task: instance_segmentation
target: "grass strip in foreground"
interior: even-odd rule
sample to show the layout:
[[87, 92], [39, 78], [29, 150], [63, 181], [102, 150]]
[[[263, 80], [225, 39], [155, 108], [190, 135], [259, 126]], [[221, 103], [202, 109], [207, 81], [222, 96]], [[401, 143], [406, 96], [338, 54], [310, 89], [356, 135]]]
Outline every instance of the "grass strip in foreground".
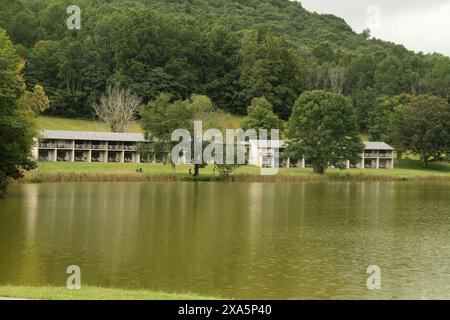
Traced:
[[131, 289], [105, 288], [90, 286], [84, 286], [78, 290], [70, 290], [64, 287], [39, 286], [41, 287], [27, 286], [4, 285], [0, 287], [0, 297], [9, 298], [31, 299], [42, 300], [218, 300], [221, 298], [209, 296], [203, 296], [190, 293], [169, 293], [159, 292], [141, 289]]

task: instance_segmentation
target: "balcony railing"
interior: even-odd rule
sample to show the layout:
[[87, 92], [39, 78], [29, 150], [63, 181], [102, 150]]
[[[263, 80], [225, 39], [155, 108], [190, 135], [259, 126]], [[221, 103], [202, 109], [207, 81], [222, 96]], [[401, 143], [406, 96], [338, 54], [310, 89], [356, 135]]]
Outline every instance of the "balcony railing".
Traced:
[[59, 149], [72, 149], [73, 147], [73, 145], [71, 144], [56, 144], [56, 147]]
[[39, 146], [39, 148], [55, 149], [56, 148], [56, 144], [50, 143], [40, 143]]
[[93, 145], [90, 147], [94, 150], [106, 150], [106, 145]]
[[386, 153], [388, 154], [373, 153], [365, 153], [364, 156], [366, 158], [391, 158], [394, 156], [391, 154]]
[[109, 145], [108, 148], [110, 150], [123, 150], [123, 146], [121, 145]]
[[91, 149], [91, 145], [89, 144], [76, 144], [75, 147], [75, 149], [82, 149], [86, 150], [87, 149]]

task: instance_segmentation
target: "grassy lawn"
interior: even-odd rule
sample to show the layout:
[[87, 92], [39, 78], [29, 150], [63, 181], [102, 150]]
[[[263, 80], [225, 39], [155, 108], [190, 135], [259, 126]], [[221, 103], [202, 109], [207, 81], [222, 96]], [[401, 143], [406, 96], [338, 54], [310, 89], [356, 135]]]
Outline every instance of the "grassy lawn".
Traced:
[[[48, 130], [59, 130], [82, 131], [106, 132], [110, 131], [109, 127], [105, 124], [101, 122], [91, 120], [71, 119], [48, 116], [40, 116], [38, 119], [38, 128]], [[213, 113], [210, 117], [210, 119], [222, 124], [224, 128], [231, 128], [229, 129], [239, 128], [243, 117], [224, 113]], [[126, 132], [133, 133], [139, 133], [143, 131], [138, 121], [127, 126]]]
[[[24, 182], [41, 182], [78, 181], [77, 178], [83, 176], [83, 181], [94, 181], [98, 180], [105, 181], [104, 177], [112, 177], [109, 181], [119, 181], [123, 180], [132, 181], [146, 181], [148, 177], [172, 177], [175, 179], [191, 180], [193, 178], [188, 174], [190, 165], [183, 165], [177, 166], [175, 176], [172, 175], [172, 169], [170, 165], [158, 164], [114, 163], [61, 163], [50, 162], [39, 164], [37, 170], [27, 173]], [[406, 159], [408, 160], [396, 161], [396, 168], [393, 170], [387, 170], [353, 169], [341, 171], [337, 169], [331, 169], [327, 170], [327, 176], [332, 177], [346, 176], [371, 179], [378, 177], [410, 178], [427, 177], [441, 177], [450, 178], [450, 163], [433, 163], [427, 168], [422, 168], [418, 160]], [[280, 168], [277, 178], [288, 177], [318, 177], [313, 174], [312, 169], [284, 168]], [[234, 177], [259, 176], [261, 172], [260, 168], [249, 166], [241, 166], [233, 174]], [[208, 166], [200, 170], [200, 175], [199, 180], [207, 180], [213, 177], [217, 177], [213, 166]], [[142, 173], [137, 173], [137, 169], [142, 169]], [[103, 179], [98, 179], [99, 176], [103, 176]], [[265, 180], [269, 181], [270, 177]]]
[[[93, 131], [95, 132], [110, 131], [109, 127], [102, 122], [78, 119], [70, 119], [48, 116], [39, 116], [38, 119], [38, 128], [48, 130], [58, 130], [81, 131]], [[135, 133], [143, 132], [140, 126], [138, 123], [132, 123], [126, 127], [126, 132]]]
[[34, 299], [43, 300], [217, 300], [221, 298], [208, 296], [204, 296], [188, 293], [184, 293], [176, 294], [150, 291], [146, 290], [119, 289], [117, 288], [83, 287], [79, 290], [72, 290], [62, 287], [52, 287], [14, 286], [6, 285], [0, 287], [0, 297], [9, 298]]
[[[136, 169], [142, 168], [144, 173], [155, 174], [171, 174], [172, 170], [170, 165], [158, 164], [149, 164], [127, 163], [80, 163], [58, 162], [45, 162], [43, 163], [39, 163], [37, 171], [45, 173], [108, 173], [115, 174], [136, 173]], [[181, 171], [182, 167], [188, 170], [188, 166], [178, 166], [176, 171]]]

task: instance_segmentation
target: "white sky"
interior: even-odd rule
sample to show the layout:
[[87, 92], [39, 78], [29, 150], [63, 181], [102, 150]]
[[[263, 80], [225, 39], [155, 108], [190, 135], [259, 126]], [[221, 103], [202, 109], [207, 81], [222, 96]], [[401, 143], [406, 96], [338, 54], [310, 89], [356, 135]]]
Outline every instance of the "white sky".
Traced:
[[374, 37], [404, 45], [409, 49], [428, 53], [439, 52], [450, 56], [450, 0], [298, 0], [306, 10], [322, 13], [331, 13], [343, 18], [355, 31], [360, 32], [366, 27], [370, 28]]

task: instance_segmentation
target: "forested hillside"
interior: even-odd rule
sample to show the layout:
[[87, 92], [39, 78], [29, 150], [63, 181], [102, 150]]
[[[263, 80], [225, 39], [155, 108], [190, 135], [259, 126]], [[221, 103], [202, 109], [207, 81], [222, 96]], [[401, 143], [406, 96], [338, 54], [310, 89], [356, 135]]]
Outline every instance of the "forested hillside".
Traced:
[[62, 0], [1, 0], [0, 5], [0, 27], [5, 29], [26, 62], [24, 77], [29, 88], [41, 84], [51, 99], [51, 107], [47, 113], [69, 117], [88, 117], [92, 115], [92, 104], [110, 83], [129, 88], [147, 102], [162, 92], [172, 93], [175, 99], [188, 97], [193, 93], [208, 95], [218, 108], [236, 114], [244, 114], [252, 98], [264, 96], [273, 104], [275, 113], [286, 119], [300, 93], [307, 90], [322, 89], [350, 96], [357, 111], [361, 129], [367, 129], [369, 112], [374, 109], [377, 98], [405, 93], [414, 95], [428, 93], [448, 99], [450, 84], [450, 58], [438, 54], [432, 55], [416, 54], [399, 45], [371, 39], [368, 33], [357, 34], [340, 18], [330, 15], [320, 15], [306, 11], [300, 3], [283, 0], [82, 0], [75, 1], [82, 11], [81, 30], [69, 30], [66, 26], [67, 8], [74, 1]]

